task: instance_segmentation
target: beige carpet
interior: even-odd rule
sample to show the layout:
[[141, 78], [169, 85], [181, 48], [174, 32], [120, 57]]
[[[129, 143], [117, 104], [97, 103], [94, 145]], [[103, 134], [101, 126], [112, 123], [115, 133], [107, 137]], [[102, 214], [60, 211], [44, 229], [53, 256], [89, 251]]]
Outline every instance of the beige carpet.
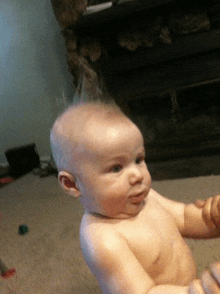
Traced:
[[[45, 178], [40, 178], [31, 174], [29, 174], [0, 190], [0, 257], [8, 268], [15, 267], [17, 271], [16, 276], [10, 279], [5, 280], [0, 277], [0, 294], [7, 294], [11, 293], [22, 294], [97, 294], [101, 293], [97, 283], [84, 261], [80, 250], [78, 233], [80, 221], [83, 211], [79, 202], [64, 193], [58, 185], [57, 178], [53, 176]], [[154, 188], [165, 196], [187, 203], [193, 201], [198, 198], [204, 198], [220, 193], [220, 176], [206, 176], [208, 177], [191, 178], [187, 179], [162, 181], [153, 183]], [[187, 240], [194, 254], [198, 267], [199, 274], [212, 262], [220, 259], [220, 239], [200, 241]], [[22, 236], [18, 234], [18, 226], [22, 224], [27, 224], [29, 228], [29, 232]]]

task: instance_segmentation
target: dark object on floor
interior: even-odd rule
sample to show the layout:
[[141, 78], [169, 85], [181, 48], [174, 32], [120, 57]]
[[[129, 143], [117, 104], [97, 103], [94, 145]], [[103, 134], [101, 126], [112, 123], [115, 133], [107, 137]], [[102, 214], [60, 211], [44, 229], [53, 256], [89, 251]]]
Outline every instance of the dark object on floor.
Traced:
[[9, 167], [8, 166], [4, 167], [5, 166], [0, 166], [0, 179], [5, 177], [8, 176], [9, 172]]
[[31, 144], [14, 148], [6, 150], [5, 154], [10, 168], [9, 175], [13, 177], [13, 178], [17, 178], [29, 172], [40, 165], [40, 161], [38, 153], [36, 147], [35, 143]]
[[0, 267], [1, 277], [4, 278], [9, 278], [13, 276], [16, 272], [16, 270], [14, 268], [8, 269], [2, 261], [0, 258]]
[[20, 225], [19, 228], [19, 234], [22, 235], [26, 234], [28, 231], [28, 226], [26, 225]]

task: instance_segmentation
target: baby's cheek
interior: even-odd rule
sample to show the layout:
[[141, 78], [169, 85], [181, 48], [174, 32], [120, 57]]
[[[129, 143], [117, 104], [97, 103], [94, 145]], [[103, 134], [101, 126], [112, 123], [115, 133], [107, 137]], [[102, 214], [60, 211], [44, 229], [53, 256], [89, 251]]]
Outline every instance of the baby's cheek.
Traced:
[[145, 180], [148, 186], [151, 186], [152, 181], [151, 176], [148, 170], [146, 168], [145, 175]]
[[101, 198], [101, 199], [100, 203], [103, 208], [107, 211], [116, 211], [120, 204], [120, 202], [117, 196], [113, 195], [108, 195], [107, 199], [106, 197]]

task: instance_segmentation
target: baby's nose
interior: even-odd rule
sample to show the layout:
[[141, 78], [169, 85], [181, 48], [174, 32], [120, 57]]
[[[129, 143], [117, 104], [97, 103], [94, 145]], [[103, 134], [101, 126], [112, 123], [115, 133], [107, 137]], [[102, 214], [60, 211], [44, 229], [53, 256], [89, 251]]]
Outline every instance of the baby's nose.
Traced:
[[130, 177], [130, 181], [131, 185], [135, 185], [134, 184], [142, 182], [143, 178], [143, 174], [142, 170], [138, 167], [134, 167], [131, 172]]

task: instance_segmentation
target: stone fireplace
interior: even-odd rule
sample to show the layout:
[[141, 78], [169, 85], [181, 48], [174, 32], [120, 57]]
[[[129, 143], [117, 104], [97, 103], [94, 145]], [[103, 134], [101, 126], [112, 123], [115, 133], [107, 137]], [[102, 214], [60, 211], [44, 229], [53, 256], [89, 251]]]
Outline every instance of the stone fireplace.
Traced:
[[[219, 1], [199, 1], [192, 1], [188, 4], [183, 1], [161, 0], [145, 1], [125, 0], [109, 2], [103, 1], [69, 0], [68, 8], [59, 0], [51, 0], [66, 43], [68, 64], [76, 85], [79, 64], [79, 60], [83, 60], [85, 67], [89, 68], [104, 79], [107, 90], [112, 95], [127, 114], [133, 119], [143, 132], [147, 151], [146, 160], [155, 179], [202, 175], [220, 172], [220, 72], [220, 6]], [[64, 13], [69, 14], [65, 21]], [[165, 172], [158, 172], [162, 168]]]

